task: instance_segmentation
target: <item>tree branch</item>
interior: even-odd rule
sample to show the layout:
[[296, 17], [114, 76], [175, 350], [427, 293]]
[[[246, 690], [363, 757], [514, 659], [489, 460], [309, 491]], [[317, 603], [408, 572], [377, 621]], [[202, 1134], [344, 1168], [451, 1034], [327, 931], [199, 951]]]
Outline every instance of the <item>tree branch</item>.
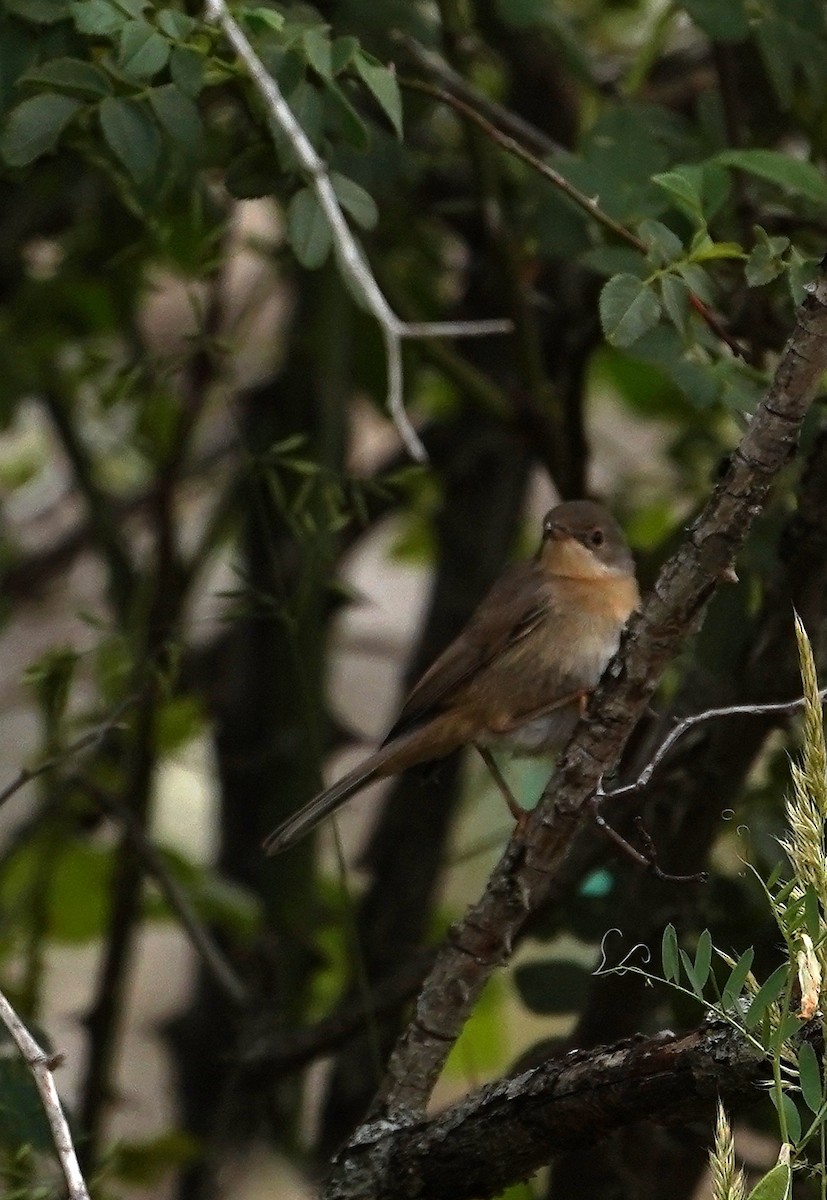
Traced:
[[[488, 138], [507, 152], [525, 163], [546, 179], [575, 205], [608, 231], [644, 256], [648, 255], [649, 247], [634, 232], [600, 208], [597, 198], [588, 196], [548, 163], [539, 157], [509, 133], [505, 133], [467, 102], [450, 91], [416, 79], [402, 79], [399, 84], [409, 89], [418, 91], [452, 107], [466, 119], [481, 129]], [[743, 357], [743, 351], [740, 345], [725, 328], [706, 303], [694, 292], [690, 292], [690, 304], [713, 332], [736, 356]]]
[[[805, 705], [806, 698], [802, 696], [790, 700], [767, 703], [739, 704], [710, 708], [680, 719], [660, 744], [648, 763], [642, 768], [635, 780], [628, 784], [604, 791], [600, 782], [594, 796], [599, 800], [623, 798], [642, 791], [651, 780], [654, 773], [676, 743], [688, 732], [699, 725], [728, 716], [761, 716], [771, 714], [791, 713]], [[823, 703], [827, 699], [827, 687], [818, 693]]]
[[381, 1200], [467, 1200], [493, 1196], [547, 1164], [551, 1156], [596, 1140], [624, 1126], [649, 1118], [661, 1121], [693, 1119], [707, 1110], [718, 1096], [730, 1103], [755, 1093], [755, 1083], [769, 1076], [769, 1064], [728, 1024], [706, 1025], [682, 1036], [667, 1034], [644, 1040], [635, 1038], [609, 1047], [576, 1051], [482, 1089], [434, 1118], [412, 1124], [383, 1120], [364, 1127], [348, 1149], [347, 1172], [340, 1174], [326, 1195], [332, 1200], [371, 1196]]
[[[827, 364], [827, 274], [823, 263], [820, 275], [798, 311], [796, 327], [780, 359], [772, 383], [708, 503], [677, 553], [666, 563], [641, 613], [634, 619], [591, 704], [589, 718], [580, 723], [540, 804], [529, 818], [524, 834], [513, 839], [491, 877], [482, 897], [451, 932], [420, 995], [414, 1018], [394, 1051], [380, 1097], [383, 1112], [421, 1112], [451, 1048], [492, 971], [508, 959], [514, 939], [527, 918], [546, 898], [600, 780], [616, 763], [635, 724], [644, 711], [666, 665], [700, 623], [705, 607], [720, 581], [727, 574], [755, 516], [762, 510], [772, 479], [795, 451], [799, 429]], [[347, 1175], [350, 1151], [358, 1148], [362, 1131], [357, 1131], [332, 1183], [332, 1196]], [[381, 1191], [368, 1189], [361, 1192], [362, 1200]]]
[[381, 328], [385, 345], [387, 369], [387, 407], [403, 443], [414, 461], [427, 462], [426, 451], [404, 408], [402, 344], [405, 339], [482, 336], [506, 333], [512, 329], [511, 320], [494, 320], [409, 323], [400, 319], [389, 304], [349, 226], [332, 184], [327, 164], [316, 151], [288, 104], [276, 82], [254, 51], [250, 42], [231, 14], [225, 0], [207, 0], [205, 7], [206, 19], [218, 25], [246, 68], [252, 82], [264, 104], [271, 127], [287, 138], [329, 225], [340, 268]]
[[91, 1200], [78, 1163], [68, 1124], [62, 1108], [52, 1072], [58, 1061], [47, 1055], [25, 1026], [3, 993], [0, 991], [0, 1019], [5, 1025], [31, 1072], [50, 1127], [58, 1159], [67, 1185], [69, 1200]]

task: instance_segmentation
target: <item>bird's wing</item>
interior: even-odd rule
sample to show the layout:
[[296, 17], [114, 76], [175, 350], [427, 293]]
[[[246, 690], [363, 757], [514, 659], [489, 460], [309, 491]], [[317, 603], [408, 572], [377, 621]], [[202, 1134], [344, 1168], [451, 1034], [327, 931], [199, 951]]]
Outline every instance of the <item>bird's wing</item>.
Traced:
[[429, 718], [442, 709], [459, 688], [468, 682], [482, 669], [532, 631], [548, 614], [548, 596], [536, 564], [531, 561], [513, 565], [505, 572], [480, 604], [461, 633], [434, 662], [411, 690], [394, 726], [387, 735], [389, 739]]

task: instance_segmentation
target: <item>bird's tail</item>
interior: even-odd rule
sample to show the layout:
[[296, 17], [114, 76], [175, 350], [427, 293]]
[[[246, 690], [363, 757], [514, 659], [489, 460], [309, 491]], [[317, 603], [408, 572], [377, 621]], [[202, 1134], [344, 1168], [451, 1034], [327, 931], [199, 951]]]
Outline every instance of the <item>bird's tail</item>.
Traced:
[[351, 796], [371, 782], [400, 772], [426, 759], [441, 758], [469, 739], [454, 724], [439, 719], [399, 735], [388, 742], [343, 778], [317, 795], [269, 835], [262, 845], [268, 855], [278, 854], [291, 847]]
[[332, 786], [322, 791], [274, 830], [262, 844], [267, 855], [275, 855], [289, 848], [310, 832], [317, 824], [334, 811], [352, 795], [375, 779], [381, 777], [386, 773], [383, 769], [385, 756], [380, 750]]

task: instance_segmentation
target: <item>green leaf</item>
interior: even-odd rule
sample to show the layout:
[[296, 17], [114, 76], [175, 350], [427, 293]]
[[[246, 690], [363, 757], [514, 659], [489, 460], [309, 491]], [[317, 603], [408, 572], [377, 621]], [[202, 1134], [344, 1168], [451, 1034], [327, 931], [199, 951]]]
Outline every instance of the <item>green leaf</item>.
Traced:
[[704, 988], [710, 975], [712, 952], [712, 945], [711, 936], [708, 930], [704, 929], [699, 936], [694, 963], [694, 974], [700, 990]]
[[749, 35], [749, 20], [742, 0], [683, 0], [683, 6], [696, 24], [714, 41], [744, 41]]
[[742, 992], [754, 958], [754, 948], [748, 948], [740, 957], [733, 968], [724, 986], [722, 994], [722, 1002], [725, 1009], [732, 1008]]
[[70, 11], [76, 27], [79, 33], [91, 36], [108, 36], [116, 32], [124, 23], [124, 15], [106, 0], [81, 0], [70, 5]]
[[805, 927], [814, 943], [819, 943], [821, 936], [821, 918], [819, 900], [815, 890], [812, 884], [808, 884], [804, 896], [804, 919]]
[[111, 900], [111, 886], [113, 854], [109, 849], [103, 850], [82, 844], [71, 844], [61, 855], [53, 872], [48, 933], [55, 941], [74, 944], [88, 942], [103, 935], [108, 923]]
[[120, 41], [119, 64], [126, 73], [138, 79], [151, 78], [166, 66], [170, 56], [171, 48], [169, 41], [164, 37], [148, 22], [142, 19], [127, 22], [122, 28]]
[[714, 303], [714, 297], [710, 278], [704, 269], [700, 264], [687, 262], [677, 264], [677, 270], [688, 286], [701, 300], [710, 305]]
[[23, 101], [10, 114], [0, 138], [0, 153], [10, 166], [26, 166], [42, 155], [54, 150], [65, 127], [82, 106], [79, 100], [56, 93], [46, 93]]
[[23, 19], [33, 24], [49, 25], [65, 19], [69, 16], [69, 5], [68, 0], [5, 0], [4, 7], [7, 12]]
[[716, 160], [701, 164], [687, 164], [674, 167], [671, 171], [661, 173], [653, 176], [653, 182], [672, 196], [678, 207], [696, 222], [708, 221], [719, 211], [728, 197], [730, 185], [727, 175]]
[[287, 237], [300, 263], [308, 269], [316, 269], [324, 263], [330, 250], [332, 242], [330, 227], [313, 191], [308, 188], [303, 188], [292, 197], [287, 210]]
[[803, 1041], [799, 1049], [798, 1054], [799, 1078], [802, 1097], [808, 1108], [814, 1113], [818, 1112], [823, 1101], [823, 1085], [821, 1071], [817, 1055], [809, 1042]]
[[378, 209], [373, 199], [368, 192], [352, 180], [337, 172], [331, 172], [331, 182], [337, 197], [343, 207], [360, 227], [367, 229], [373, 228], [378, 220]]
[[685, 336], [688, 329], [690, 310], [690, 292], [684, 280], [679, 276], [672, 274], [662, 275], [659, 281], [662, 303], [665, 311], [670, 320], [680, 333]]
[[331, 66], [333, 74], [337, 75], [350, 64], [359, 48], [359, 43], [357, 38], [351, 36], [337, 37], [332, 43], [331, 58]]
[[588, 249], [579, 256], [582, 263], [598, 273], [610, 277], [615, 275], [628, 274], [644, 280], [649, 274], [649, 265], [639, 252], [628, 247], [603, 245]]
[[185, 47], [177, 47], [172, 50], [170, 61], [170, 73], [173, 81], [182, 93], [192, 98], [196, 98], [204, 87], [204, 79], [203, 60], [197, 52]]
[[749, 287], [763, 286], [786, 270], [786, 264], [782, 257], [790, 247], [790, 240], [784, 236], [770, 237], [761, 226], [753, 226], [756, 243], [749, 256], [745, 265], [745, 276]]
[[701, 238], [695, 239], [691, 248], [691, 257], [693, 262], [702, 262], [723, 259], [744, 259], [746, 255], [740, 244], [733, 242], [715, 242], [705, 234]]
[[[784, 1091], [781, 1095], [781, 1105], [786, 1126], [786, 1140], [794, 1144], [800, 1140], [802, 1131], [800, 1115], [792, 1098], [788, 1092]], [[777, 1093], [773, 1088], [770, 1092], [770, 1097], [777, 1111], [779, 1107]]]
[[535, 962], [518, 967], [514, 973], [514, 981], [523, 1002], [531, 1012], [546, 1015], [561, 1015], [579, 1011], [587, 993], [591, 976], [584, 966], [575, 962], [554, 959], [546, 962]]
[[281, 13], [274, 9], [262, 6], [252, 8], [245, 8], [240, 11], [245, 23], [254, 31], [263, 32], [272, 32], [281, 33], [285, 24], [285, 17]]
[[305, 31], [302, 38], [302, 45], [308, 64], [324, 79], [329, 80], [333, 77], [332, 48], [330, 38], [320, 27], [314, 27]]
[[[286, 96], [290, 107], [309, 140], [317, 147], [321, 144], [323, 128], [323, 115], [322, 94], [319, 88], [307, 79], [303, 78]], [[279, 146], [280, 156], [282, 152]]]
[[[806, 95], [804, 84], [809, 85], [813, 95], [809, 102], [823, 102], [824, 58], [823, 13], [821, 5], [806, 3], [793, 14], [791, 0], [771, 6], [778, 11], [774, 14], [769, 7], [755, 12], [761, 14], [753, 25], [753, 35], [768, 75], [777, 94], [780, 107], [785, 110], [791, 109], [798, 98]], [[806, 26], [804, 14], [822, 23], [814, 28]]]
[[395, 73], [361, 48], [355, 55], [354, 64], [356, 71], [391, 123], [397, 135], [401, 139], [403, 134], [401, 97]]
[[631, 275], [623, 274], [611, 278], [601, 291], [599, 303], [600, 319], [607, 339], [613, 346], [628, 347], [657, 324], [661, 313], [661, 305], [655, 291], [641, 280]]
[[747, 1200], [788, 1200], [791, 1195], [791, 1170], [788, 1164], [779, 1163], [768, 1172], [756, 1185], [751, 1191]]
[[78, 660], [77, 651], [55, 645], [44, 653], [30, 665], [24, 673], [23, 681], [34, 693], [38, 707], [46, 719], [50, 728], [55, 728], [65, 712]]
[[701, 997], [703, 993], [703, 984], [696, 974], [693, 961], [682, 948], [679, 952], [682, 964], [693, 992], [698, 996]]
[[808, 199], [821, 206], [827, 205], [827, 180], [813, 164], [776, 151], [761, 149], [733, 150], [725, 151], [717, 155], [715, 161], [724, 166], [738, 168]]
[[680, 971], [677, 936], [675, 928], [670, 922], [665, 928], [662, 936], [661, 955], [664, 978], [677, 983], [680, 978]]
[[99, 118], [106, 142], [121, 161], [131, 176], [138, 182], [146, 180], [157, 167], [161, 149], [160, 133], [146, 106], [140, 102], [123, 98], [108, 97], [102, 101], [99, 111]]
[[342, 89], [335, 81], [326, 82], [325, 93], [327, 124], [347, 142], [360, 152], [367, 150], [370, 144], [370, 136], [365, 123]]
[[701, 178], [700, 171], [697, 167], [693, 173], [686, 168], [656, 174], [652, 181], [664, 190], [693, 218], [702, 217], [701, 186]]
[[[28, 1146], [44, 1155], [54, 1150], [49, 1125], [30, 1070], [3, 1029], [3, 1035], [0, 1039], [0, 1143], [6, 1155], [18, 1155], [22, 1146]], [[27, 1187], [22, 1194], [27, 1197], [30, 1193]]]
[[661, 222], [653, 219], [646, 219], [639, 224], [638, 233], [649, 249], [648, 258], [656, 266], [665, 266], [683, 254], [683, 244], [680, 238], [667, 226]]
[[121, 1141], [108, 1151], [107, 1167], [116, 1181], [135, 1187], [151, 1188], [160, 1183], [169, 1172], [191, 1162], [199, 1156], [201, 1148], [197, 1140], [183, 1131], [172, 1130], [144, 1141], [127, 1142]]
[[190, 37], [197, 27], [197, 23], [194, 19], [183, 12], [170, 8], [163, 8], [157, 17], [158, 28], [170, 39], [183, 41]]
[[198, 109], [191, 99], [180, 91], [173, 83], [148, 90], [148, 98], [159, 124], [170, 136], [193, 154], [197, 154], [202, 140], [202, 126]]
[[795, 1013], [787, 1015], [773, 1035], [773, 1045], [777, 1048], [782, 1046], [800, 1032], [803, 1023], [801, 1018]]
[[781, 964], [772, 974], [759, 989], [753, 998], [745, 1018], [746, 1029], [751, 1029], [760, 1022], [769, 1006], [776, 1001], [786, 984], [791, 964]]
[[98, 99], [112, 93], [112, 87], [107, 75], [94, 64], [68, 56], [50, 60], [30, 69], [23, 77], [22, 82], [36, 84], [72, 94]]
[[463, 1028], [462, 1033], [452, 1049], [445, 1067], [446, 1077], [467, 1080], [470, 1071], [473, 1076], [482, 1071], [491, 1072], [503, 1061], [504, 1047], [504, 1009], [506, 996], [505, 987], [501, 976], [494, 976], [488, 981], [470, 1019]]
[[789, 255], [789, 269], [788, 278], [790, 293], [794, 304], [798, 305], [802, 302], [809, 286], [814, 282], [818, 275], [820, 267], [819, 260], [815, 258], [805, 258], [795, 247], [791, 247]]
[[203, 707], [195, 697], [178, 695], [168, 700], [161, 706], [156, 718], [155, 737], [159, 751], [166, 755], [172, 754], [197, 736], [204, 726], [205, 719]]

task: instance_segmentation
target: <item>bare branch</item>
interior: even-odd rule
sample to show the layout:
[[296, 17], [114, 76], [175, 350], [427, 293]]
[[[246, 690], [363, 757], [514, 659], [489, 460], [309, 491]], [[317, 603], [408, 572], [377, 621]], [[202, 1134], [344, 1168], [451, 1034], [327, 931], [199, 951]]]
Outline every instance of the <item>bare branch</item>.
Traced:
[[110, 733], [117, 727], [126, 711], [140, 698], [136, 695], [131, 695], [120, 704], [106, 720], [93, 729], [86, 732], [70, 744], [33, 767], [23, 767], [18, 773], [0, 792], [0, 807], [31, 781], [52, 770], [85, 749], [99, 746]]
[[427, 453], [404, 408], [403, 375], [401, 348], [404, 339], [485, 336], [508, 332], [513, 325], [509, 320], [433, 322], [408, 323], [399, 318], [389, 304], [349, 226], [333, 187], [327, 164], [316, 151], [288, 104], [277, 84], [257, 55], [243, 31], [231, 14], [225, 0], [206, 0], [205, 18], [219, 25], [227, 39], [242, 61], [265, 106], [272, 129], [287, 138], [328, 222], [341, 270], [381, 327], [385, 344], [387, 365], [387, 406], [402, 441], [411, 457], [418, 462], [427, 461]]
[[[616, 799], [640, 792], [648, 785], [655, 771], [675, 744], [690, 730], [706, 722], [730, 716], [759, 715], [774, 713], [791, 713], [805, 704], [805, 698], [801, 696], [789, 701], [760, 704], [743, 704], [711, 708], [681, 719], [669, 733], [650, 760], [632, 783], [604, 791], [600, 783], [595, 794], [597, 800]], [[827, 687], [818, 693], [822, 701], [827, 700]]]
[[[597, 198], [588, 196], [548, 163], [539, 157], [509, 133], [504, 132], [488, 119], [471, 103], [450, 91], [416, 79], [399, 80], [404, 87], [418, 91], [450, 106], [483, 131], [487, 137], [507, 152], [520, 159], [545, 178], [564, 195], [596, 222], [644, 256], [648, 255], [649, 247], [634, 232], [600, 208]], [[692, 306], [718, 338], [738, 357], [743, 357], [743, 350], [704, 301], [695, 292], [689, 292]]]
[[67, 1185], [69, 1200], [90, 1200], [88, 1190], [79, 1166], [67, 1120], [64, 1114], [54, 1080], [52, 1069], [55, 1064], [29, 1032], [3, 993], [0, 991], [0, 1019], [5, 1025], [31, 1072], [50, 1126], [57, 1155]]
[[401, 30], [391, 30], [391, 36], [411, 57], [416, 64], [440, 83], [448, 92], [472, 106], [498, 128], [510, 134], [540, 157], [564, 152], [565, 148], [551, 138], [543, 131], [511, 109], [497, 102], [471, 84], [438, 53], [428, 48], [411, 36]]

